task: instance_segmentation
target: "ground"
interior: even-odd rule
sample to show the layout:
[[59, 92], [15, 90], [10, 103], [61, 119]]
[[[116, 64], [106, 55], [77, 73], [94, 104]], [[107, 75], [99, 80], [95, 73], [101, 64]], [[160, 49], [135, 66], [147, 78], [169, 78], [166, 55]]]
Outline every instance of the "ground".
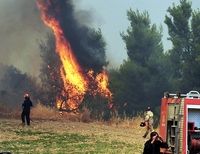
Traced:
[[7, 151], [15, 154], [19, 153], [32, 154], [42, 153], [47, 154], [76, 154], [89, 153], [94, 154], [98, 153], [105, 154], [141, 154], [145, 140], [141, 137], [146, 129], [139, 127], [139, 123], [141, 119], [137, 120], [127, 120], [123, 121], [123, 122], [119, 120], [111, 123], [107, 122], [90, 122], [86, 123], [77, 121], [73, 122], [68, 120], [50, 120], [32, 119], [31, 126], [22, 127], [20, 119], [10, 118], [0, 118], [0, 152]]

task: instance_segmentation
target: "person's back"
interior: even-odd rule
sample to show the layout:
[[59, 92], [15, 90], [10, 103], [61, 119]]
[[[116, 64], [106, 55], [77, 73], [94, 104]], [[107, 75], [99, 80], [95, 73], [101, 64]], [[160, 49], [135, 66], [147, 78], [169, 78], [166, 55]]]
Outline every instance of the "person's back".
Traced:
[[149, 110], [146, 112], [145, 121], [149, 122], [149, 124], [153, 124], [153, 112], [150, 110]]
[[146, 127], [146, 131], [144, 135], [143, 136], [145, 139], [149, 133], [150, 132], [154, 131], [153, 130], [153, 121], [154, 123], [153, 118], [153, 113], [150, 108], [149, 106], [146, 111], [144, 116], [144, 120]]
[[25, 98], [23, 103], [22, 104], [22, 113], [21, 114], [22, 124], [25, 125], [25, 119], [27, 123], [27, 125], [30, 125], [30, 112], [31, 108], [33, 105], [32, 104], [32, 100], [31, 102], [30, 98], [28, 94], [25, 94], [24, 98]]
[[22, 105], [23, 109], [23, 111], [30, 111], [31, 107], [32, 107], [32, 103], [30, 99], [29, 98], [25, 98], [25, 99]]

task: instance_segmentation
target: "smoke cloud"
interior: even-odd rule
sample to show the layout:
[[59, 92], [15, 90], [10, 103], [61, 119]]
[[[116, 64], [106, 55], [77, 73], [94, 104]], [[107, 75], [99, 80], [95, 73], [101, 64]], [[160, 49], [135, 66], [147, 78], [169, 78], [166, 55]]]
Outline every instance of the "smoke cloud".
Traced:
[[28, 72], [34, 75], [39, 74], [39, 69], [41, 61], [39, 51], [38, 43], [47, 31], [46, 27], [45, 27], [40, 19], [39, 12], [37, 8], [36, 4], [34, 0], [0, 0], [0, 27], [0, 54], [1, 54], [0, 58], [0, 62], [9, 65], [13, 65], [18, 68], [24, 72]]
[[84, 68], [89, 69], [91, 68], [97, 72], [103, 69], [101, 68], [106, 65], [105, 48], [105, 43], [99, 32], [94, 31], [94, 29], [90, 28], [86, 25], [84, 21], [91, 21], [85, 16], [87, 13], [86, 11], [84, 14], [82, 10], [83, 17], [81, 20], [77, 20], [80, 19], [80, 13], [76, 14], [73, 2], [75, 2], [71, 0], [42, 0], [43, 5], [48, 5], [48, 9], [47, 13], [50, 17], [55, 18], [60, 22], [60, 26], [62, 27], [65, 36], [70, 43], [71, 46], [80, 65]]
[[[32, 0], [0, 0], [0, 26], [1, 24], [0, 33], [0, 62], [7, 65], [12, 65], [19, 69], [23, 72], [27, 72], [34, 76], [38, 76], [40, 72], [41, 58], [40, 56], [39, 41], [45, 38], [46, 34], [49, 30], [43, 23], [40, 18], [40, 14], [36, 4], [36, 1]], [[56, 16], [60, 21], [65, 33], [66, 37], [69, 41], [81, 66], [85, 68], [91, 68], [97, 71], [101, 70], [102, 66], [106, 65], [105, 56], [105, 49], [104, 42], [101, 41], [101, 38], [94, 39], [95, 32], [87, 26], [92, 22], [91, 12], [80, 10], [76, 11], [73, 2], [79, 3], [78, 1], [64, 0], [55, 0], [51, 2], [53, 3], [50, 14]], [[55, 10], [60, 10], [56, 12]]]
[[23, 73], [19, 70], [13, 66], [4, 65], [0, 63], [0, 110], [2, 106], [5, 107], [5, 106], [9, 107], [9, 105], [13, 109], [17, 106], [19, 107], [23, 100], [23, 95], [28, 92], [29, 93], [30, 93], [33, 99], [35, 99], [37, 94], [37, 99], [38, 97], [38, 91], [40, 90], [35, 79], [34, 78], [29, 76], [25, 73]]
[[[40, 51], [39, 42], [45, 39], [46, 35], [50, 30], [45, 26], [40, 17], [40, 13], [34, 0], [0, 0], [0, 36], [0, 98], [5, 102], [13, 102], [11, 103], [19, 102], [19, 97], [21, 98], [24, 92], [30, 88], [35, 89], [35, 84], [30, 85], [32, 80], [27, 73], [37, 77], [40, 73], [41, 65], [42, 61], [40, 55]], [[93, 21], [89, 12], [81, 10], [82, 11], [75, 11], [74, 5], [71, 0], [50, 0], [52, 3], [49, 14], [58, 18], [64, 31], [66, 37], [70, 43], [77, 59], [82, 67], [87, 68], [91, 68], [96, 71], [100, 71], [106, 64], [105, 51], [105, 44], [94, 30], [88, 27], [89, 23]]]

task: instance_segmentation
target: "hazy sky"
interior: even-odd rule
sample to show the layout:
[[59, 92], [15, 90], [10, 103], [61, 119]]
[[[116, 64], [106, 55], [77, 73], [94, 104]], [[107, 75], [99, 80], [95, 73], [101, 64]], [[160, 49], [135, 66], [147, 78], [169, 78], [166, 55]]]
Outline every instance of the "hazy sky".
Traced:
[[[164, 23], [165, 15], [167, 14], [167, 10], [170, 5], [171, 7], [173, 3], [178, 4], [180, 0], [80, 0], [79, 8], [84, 8], [91, 11], [94, 18], [93, 26], [101, 28], [104, 36], [106, 40], [108, 46], [107, 51], [108, 57], [112, 58], [112, 64], [115, 66], [122, 62], [125, 57], [126, 59], [126, 54], [125, 45], [120, 36], [120, 32], [126, 32], [129, 25], [129, 22], [127, 18], [127, 10], [131, 9], [134, 10], [138, 9], [141, 12], [146, 11], [150, 14], [151, 23], [155, 23], [159, 27], [161, 24], [163, 28], [163, 43], [165, 51], [171, 47], [171, 42], [167, 41], [168, 33], [167, 27]], [[192, 0], [192, 5], [195, 10], [200, 6], [200, 0]]]
[[[24, 71], [25, 72], [30, 72], [31, 74], [38, 75], [41, 61], [40, 56], [38, 45], [38, 41], [42, 40], [46, 33], [46, 29], [44, 25], [40, 19], [39, 12], [35, 4], [35, 0], [0, 0], [0, 63], [11, 64]], [[162, 25], [164, 32], [163, 42], [165, 50], [169, 49], [171, 45], [169, 41], [167, 41], [167, 28], [164, 22], [164, 18], [167, 12], [166, 11], [169, 6], [172, 6], [172, 2], [177, 4], [180, 0], [71, 0], [76, 3], [76, 10], [88, 10], [89, 13], [84, 14], [89, 17], [87, 21], [84, 17], [84, 22], [88, 22], [91, 27], [100, 28], [106, 41], [107, 45], [107, 55], [109, 62], [112, 66], [119, 66], [123, 61], [123, 59], [126, 59], [126, 54], [125, 45], [122, 40], [120, 36], [120, 32], [126, 32], [129, 25], [129, 22], [127, 18], [127, 12], [130, 8], [134, 10], [138, 9], [140, 11], [148, 11], [152, 23], [154, 23], [158, 26]], [[192, 0], [193, 8], [196, 9], [200, 6], [200, 0]]]

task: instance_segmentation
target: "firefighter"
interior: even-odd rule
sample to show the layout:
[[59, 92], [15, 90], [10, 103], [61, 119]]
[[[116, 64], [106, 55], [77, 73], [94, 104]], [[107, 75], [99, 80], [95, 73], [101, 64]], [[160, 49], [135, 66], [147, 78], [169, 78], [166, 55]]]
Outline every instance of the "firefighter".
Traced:
[[25, 94], [24, 97], [24, 102], [22, 104], [22, 110], [21, 117], [23, 127], [25, 124], [25, 120], [26, 122], [26, 123], [29, 127], [30, 123], [30, 112], [31, 108], [33, 105], [32, 104], [32, 100], [31, 102], [29, 94]]
[[144, 115], [144, 120], [146, 128], [146, 131], [144, 135], [143, 134], [143, 138], [146, 138], [149, 133], [153, 131], [153, 112], [152, 112], [150, 107], [148, 107]]
[[161, 153], [160, 150], [162, 148], [168, 149], [168, 144], [165, 142], [163, 140], [158, 134], [157, 132], [151, 132], [150, 137], [150, 139], [149, 140], [145, 142], [144, 147], [143, 154], [159, 154]]

